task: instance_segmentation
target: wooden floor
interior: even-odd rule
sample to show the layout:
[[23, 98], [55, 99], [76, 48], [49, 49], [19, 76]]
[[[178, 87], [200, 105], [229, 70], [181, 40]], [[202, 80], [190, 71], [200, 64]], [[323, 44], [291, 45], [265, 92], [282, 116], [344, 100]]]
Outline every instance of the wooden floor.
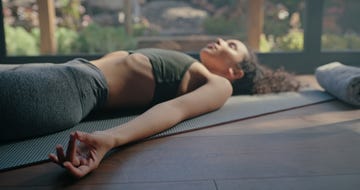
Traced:
[[121, 148], [104, 161], [98, 169], [84, 179], [74, 181], [62, 168], [50, 163], [46, 163], [0, 173], [0, 189], [122, 189], [131, 190], [135, 189], [178, 190], [182, 189], [187, 190], [274, 189], [314, 190], [325, 189], [343, 190], [360, 189], [360, 110], [337, 101], [332, 101], [325, 103], [309, 106], [209, 128], [148, 141]]

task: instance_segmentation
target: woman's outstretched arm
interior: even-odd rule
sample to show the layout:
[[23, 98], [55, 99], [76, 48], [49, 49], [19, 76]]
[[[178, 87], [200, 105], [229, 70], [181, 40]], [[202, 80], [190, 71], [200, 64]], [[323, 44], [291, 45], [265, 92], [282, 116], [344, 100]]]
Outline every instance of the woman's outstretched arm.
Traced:
[[231, 85], [227, 80], [217, 76], [213, 76], [217, 78], [209, 81], [207, 83], [196, 90], [184, 95], [166, 102], [156, 105], [144, 113], [133, 120], [119, 127], [117, 127], [106, 130], [107, 133], [115, 134], [115, 141], [116, 146], [122, 145], [134, 141], [140, 140], [163, 131], [173, 126], [182, 121], [217, 109], [221, 107], [231, 95]]
[[[168, 101], [159, 104], [153, 107], [134, 119], [120, 126], [103, 131], [99, 131], [89, 134], [90, 133], [76, 132], [71, 135], [68, 148], [66, 154], [61, 146], [57, 146], [57, 155], [53, 154], [49, 156], [52, 161], [68, 169], [70, 173], [77, 177], [82, 177], [97, 168], [104, 155], [112, 148], [143, 139], [152, 135], [156, 134], [169, 128], [184, 120], [215, 110], [221, 107], [232, 94], [232, 87], [228, 80], [216, 75], [211, 74], [206, 70], [204, 73], [207, 79], [206, 83], [195, 90], [191, 92]], [[81, 142], [80, 145], [75, 144], [77, 140]]]

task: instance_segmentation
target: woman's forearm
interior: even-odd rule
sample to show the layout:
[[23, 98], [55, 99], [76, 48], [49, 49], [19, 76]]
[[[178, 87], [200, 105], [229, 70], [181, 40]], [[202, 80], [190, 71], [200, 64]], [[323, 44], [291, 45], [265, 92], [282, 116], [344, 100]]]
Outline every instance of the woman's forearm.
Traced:
[[219, 77], [215, 75], [210, 76], [207, 83], [195, 90], [191, 92], [168, 101], [158, 104], [134, 119], [123, 125], [106, 130], [106, 132], [112, 135], [115, 140], [114, 146], [118, 146], [149, 137], [150, 136], [156, 134], [172, 127], [182, 121], [217, 109], [221, 107], [231, 95], [232, 91], [232, 87], [228, 80]]
[[166, 103], [158, 104], [134, 119], [126, 123], [116, 127], [106, 130], [105, 132], [111, 135], [115, 140], [114, 147], [120, 146], [131, 142], [143, 139], [167, 129], [175, 125], [183, 120], [184, 116], [180, 110], [175, 107], [177, 106], [170, 104], [172, 103]]

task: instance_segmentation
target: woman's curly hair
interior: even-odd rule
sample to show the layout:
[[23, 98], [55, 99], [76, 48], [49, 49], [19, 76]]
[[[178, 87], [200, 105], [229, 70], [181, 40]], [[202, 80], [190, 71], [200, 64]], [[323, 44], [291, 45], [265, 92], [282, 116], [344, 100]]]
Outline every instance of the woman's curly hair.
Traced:
[[238, 79], [232, 82], [233, 90], [233, 95], [252, 94], [276, 93], [290, 91], [298, 91], [300, 87], [300, 82], [295, 79], [293, 74], [289, 73], [282, 68], [276, 70], [272, 70], [264, 66], [259, 64], [257, 57], [254, 52], [247, 47], [249, 54], [250, 55], [241, 62], [237, 66], [244, 71], [244, 76], [240, 79]]

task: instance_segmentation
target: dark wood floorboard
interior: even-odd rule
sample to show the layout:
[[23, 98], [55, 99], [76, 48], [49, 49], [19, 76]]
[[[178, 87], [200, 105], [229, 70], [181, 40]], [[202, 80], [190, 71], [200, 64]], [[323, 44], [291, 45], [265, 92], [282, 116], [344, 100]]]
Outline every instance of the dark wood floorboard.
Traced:
[[253, 179], [231, 180], [222, 180], [216, 181], [217, 186], [219, 190], [251, 190], [255, 189], [268, 190], [276, 190], [280, 189], [293, 190], [358, 190], [360, 186], [360, 175], [338, 175], [334, 176], [320, 176], [284, 178]]
[[51, 186], [34, 186], [12, 187], [6, 187], [3, 189], [10, 190], [36, 190], [57, 189], [80, 190], [110, 190], [114, 189], [119, 190], [145, 190], [143, 189], [150, 190], [157, 190], [161, 189], [174, 190], [216, 190], [216, 186], [214, 181], [208, 180], [210, 181], [193, 181], [185, 182], [187, 181], [181, 182], [170, 182], [148, 183], [132, 183], [100, 184], [75, 184], [59, 186], [55, 187]]
[[347, 105], [338, 101], [324, 103], [222, 125], [182, 134], [152, 140], [120, 148], [104, 161], [98, 169], [88, 176], [80, 180], [73, 180], [62, 168], [50, 163], [45, 163], [4, 172], [0, 172], [0, 189], [131, 189], [227, 189], [358, 189], [359, 185], [360, 171], [360, 110]]

